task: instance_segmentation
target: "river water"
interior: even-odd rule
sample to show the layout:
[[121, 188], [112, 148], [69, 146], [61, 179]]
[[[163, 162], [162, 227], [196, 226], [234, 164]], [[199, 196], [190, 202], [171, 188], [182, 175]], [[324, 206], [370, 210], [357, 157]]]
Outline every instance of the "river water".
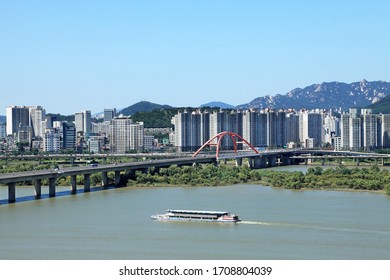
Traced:
[[[339, 259], [390, 259], [390, 198], [383, 194], [363, 192], [319, 191], [296, 191], [279, 189], [257, 185], [240, 185], [217, 187], [185, 187], [143, 188], [129, 187], [103, 190], [94, 187], [90, 193], [80, 192], [76, 195], [70, 195], [68, 188], [57, 188], [58, 194], [56, 198], [48, 198], [46, 194], [42, 200], [35, 200], [30, 197], [33, 193], [33, 187], [17, 187], [17, 203], [11, 204], [6, 203], [7, 190], [4, 186], [0, 187], [0, 259], [71, 259], [75, 260], [84, 259], [192, 259], [196, 260], [213, 259], [296, 259], [301, 260], [312, 259], [316, 260]], [[161, 222], [150, 219], [151, 214], [164, 213], [166, 209], [227, 210], [239, 215], [243, 222], [235, 224], [202, 223], [194, 222]]]

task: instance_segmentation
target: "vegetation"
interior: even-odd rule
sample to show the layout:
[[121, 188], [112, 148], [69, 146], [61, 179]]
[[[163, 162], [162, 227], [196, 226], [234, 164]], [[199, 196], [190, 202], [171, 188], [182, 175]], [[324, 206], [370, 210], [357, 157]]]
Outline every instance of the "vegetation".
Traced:
[[132, 116], [133, 121], [140, 122], [140, 121], [144, 122], [144, 127], [147, 128], [151, 128], [172, 127], [171, 120], [173, 116], [177, 114], [178, 110], [179, 109], [175, 108], [173, 109], [158, 109], [151, 112], [138, 112], [133, 115]]
[[343, 167], [338, 167], [334, 169], [328, 169], [324, 170], [320, 167], [309, 168], [307, 173], [300, 172], [274, 171], [263, 169], [252, 170], [247, 167], [233, 167], [223, 166], [217, 167], [213, 165], [206, 165], [197, 167], [181, 167], [172, 166], [155, 173], [145, 173], [137, 172], [136, 180], [130, 180], [127, 184], [132, 185], [163, 186], [168, 185], [212, 186], [252, 182], [270, 186], [291, 189], [337, 189], [360, 190], [367, 190], [374, 191], [383, 190], [390, 195], [390, 172], [387, 170], [381, 170], [376, 166], [369, 168], [360, 168], [350, 169]]

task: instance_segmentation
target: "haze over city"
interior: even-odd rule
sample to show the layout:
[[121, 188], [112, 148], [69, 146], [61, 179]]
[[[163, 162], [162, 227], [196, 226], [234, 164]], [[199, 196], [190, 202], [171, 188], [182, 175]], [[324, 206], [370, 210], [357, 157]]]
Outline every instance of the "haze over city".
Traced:
[[184, 1], [55, 1], [3, 1], [0, 5], [0, 47], [2, 55], [0, 69], [1, 115], [5, 115], [5, 106], [10, 105], [42, 105], [48, 112], [70, 114], [86, 109], [96, 113], [106, 108], [120, 108], [143, 100], [175, 106], [198, 106], [204, 103], [217, 100], [236, 105], [248, 102], [259, 96], [283, 94], [292, 89], [326, 81], [352, 82], [362, 80], [389, 80], [389, 53], [390, 38], [384, 33], [390, 26], [387, 13], [390, 7], [389, 1], [277, 1]]

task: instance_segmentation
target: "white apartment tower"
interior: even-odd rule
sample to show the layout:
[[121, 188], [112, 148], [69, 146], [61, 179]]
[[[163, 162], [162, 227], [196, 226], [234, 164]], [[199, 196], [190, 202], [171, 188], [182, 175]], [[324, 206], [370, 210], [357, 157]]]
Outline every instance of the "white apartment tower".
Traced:
[[143, 122], [134, 123], [130, 118], [126, 117], [119, 117], [111, 120], [110, 125], [110, 131], [109, 135], [110, 145], [111, 152], [116, 153], [124, 153], [130, 150], [136, 150], [138, 151], [143, 149], [144, 137], [144, 127]]

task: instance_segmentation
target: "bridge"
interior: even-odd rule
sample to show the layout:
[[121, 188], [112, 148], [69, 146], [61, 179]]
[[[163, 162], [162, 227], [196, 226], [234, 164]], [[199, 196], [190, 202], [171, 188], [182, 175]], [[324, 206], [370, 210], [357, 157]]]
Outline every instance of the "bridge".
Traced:
[[[237, 151], [237, 139], [242, 140], [246, 144], [250, 144], [237, 135], [229, 133], [221, 133], [206, 142], [194, 155], [190, 156], [178, 157], [172, 154], [173, 158], [153, 159], [127, 163], [122, 163], [106, 164], [95, 166], [72, 167], [60, 169], [40, 170], [4, 174], [0, 174], [0, 185], [4, 185], [8, 186], [8, 202], [12, 203], [16, 201], [16, 184], [23, 182], [30, 182], [34, 185], [35, 197], [37, 199], [41, 198], [42, 180], [47, 180], [49, 187], [49, 197], [56, 197], [56, 181], [62, 177], [70, 177], [71, 181], [70, 189], [72, 194], [77, 193], [77, 176], [84, 176], [84, 192], [89, 192], [91, 187], [91, 174], [98, 173], [102, 173], [102, 180], [101, 184], [103, 188], [107, 188], [109, 183], [108, 175], [109, 171], [114, 173], [114, 186], [120, 186], [123, 171], [127, 176], [135, 178], [136, 171], [149, 172], [149, 171], [158, 172], [160, 168], [166, 168], [173, 165], [182, 166], [186, 165], [207, 164], [217, 164], [222, 161], [234, 160], [237, 166], [243, 165], [243, 159], [247, 161], [249, 167], [255, 169], [304, 163], [314, 160], [321, 160], [323, 165], [326, 160], [338, 160], [342, 165], [342, 160], [348, 158], [353, 159], [358, 166], [360, 161], [367, 159], [381, 160], [382, 164], [384, 164], [385, 159], [389, 159], [390, 155], [375, 154], [346, 151], [320, 150], [306, 149], [281, 149], [260, 151], [251, 146], [249, 150]], [[218, 149], [221, 142], [221, 138], [226, 135], [232, 138], [234, 145], [234, 152], [222, 152]], [[213, 155], [201, 151], [208, 145], [210, 146], [217, 145], [217, 153]], [[217, 140], [216, 144], [212, 144], [212, 139]], [[86, 155], [92, 158], [93, 155]], [[111, 155], [118, 157], [119, 155]]]
[[25, 182], [34, 182], [35, 194], [35, 198], [37, 199], [41, 198], [41, 192], [42, 180], [48, 180], [49, 188], [49, 197], [54, 197], [56, 194], [56, 180], [62, 177], [71, 177], [71, 193], [74, 194], [77, 192], [77, 185], [76, 176], [80, 175], [84, 176], [84, 192], [89, 192], [91, 184], [90, 178], [91, 174], [98, 173], [102, 173], [102, 184], [103, 188], [108, 188], [108, 172], [114, 172], [114, 185], [119, 186], [121, 179], [121, 172], [125, 172], [128, 174], [135, 176], [135, 172], [138, 171], [146, 172], [152, 168], [157, 173], [159, 168], [166, 168], [173, 165], [181, 166], [199, 164], [217, 164], [215, 156], [204, 156], [196, 159], [189, 157], [178, 158], [170, 159], [154, 160], [126, 163], [118, 163], [96, 166], [71, 167], [62, 169], [40, 170], [2, 174], [0, 174], [0, 185], [8, 185], [8, 202], [12, 203], [16, 201], [16, 183]]

